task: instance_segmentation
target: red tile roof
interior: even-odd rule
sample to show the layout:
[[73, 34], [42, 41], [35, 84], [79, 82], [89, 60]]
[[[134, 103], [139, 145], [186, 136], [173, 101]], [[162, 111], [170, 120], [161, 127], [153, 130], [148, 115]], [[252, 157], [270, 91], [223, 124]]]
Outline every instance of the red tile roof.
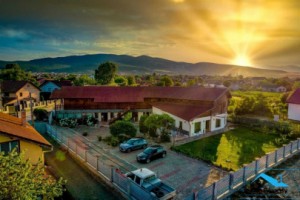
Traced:
[[151, 103], [152, 106], [157, 108], [163, 111], [167, 112], [176, 116], [187, 121], [189, 121], [212, 109], [213, 107], [213, 105], [193, 105], [178, 103]]
[[23, 87], [28, 83], [32, 85], [38, 89], [38, 90], [40, 89], [36, 87], [36, 86], [31, 83], [27, 81], [16, 81], [6, 80], [2, 82], [1, 88], [3, 93], [14, 93], [21, 89]]
[[94, 99], [95, 102], [143, 102], [145, 98], [166, 98], [179, 99], [194, 100], [209, 101], [213, 101], [217, 99], [221, 96], [225, 94], [230, 95], [227, 88], [215, 88], [193, 87], [120, 87], [98, 86], [71, 86], [67, 87], [62, 87], [62, 89], [54, 91], [51, 96], [52, 99], [65, 98], [87, 98]]
[[300, 104], [300, 88], [296, 90], [295, 90], [291, 96], [287, 99], [287, 103]]
[[0, 114], [0, 133], [3, 133], [9, 135], [14, 136], [18, 138], [32, 141], [36, 143], [50, 147], [51, 147], [51, 144], [43, 137], [31, 126], [27, 123], [25, 127], [24, 125], [23, 127], [21, 119], [7, 114], [1, 113]]

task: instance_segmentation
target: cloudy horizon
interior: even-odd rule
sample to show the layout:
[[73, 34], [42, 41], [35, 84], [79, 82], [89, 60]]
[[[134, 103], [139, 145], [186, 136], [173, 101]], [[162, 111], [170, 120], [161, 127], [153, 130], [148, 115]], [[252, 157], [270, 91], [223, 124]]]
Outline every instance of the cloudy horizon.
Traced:
[[300, 66], [300, 2], [296, 0], [283, 1], [279, 0], [270, 1], [266, 0], [241, 1], [237, 0], [220, 0], [216, 1], [202, 0], [132, 0], [128, 1], [118, 0], [107, 1], [103, 0], [92, 0], [88, 1], [80, 0], [43, 0], [39, 1], [31, 0], [22, 1], [14, 0], [0, 0], [0, 60], [28, 60], [45, 57], [58, 57], [72, 55], [78, 55], [102, 53], [111, 54], [123, 54], [135, 56], [145, 55], [177, 61], [192, 62], [211, 62], [229, 64], [235, 64], [259, 66], [270, 66], [291, 65]]

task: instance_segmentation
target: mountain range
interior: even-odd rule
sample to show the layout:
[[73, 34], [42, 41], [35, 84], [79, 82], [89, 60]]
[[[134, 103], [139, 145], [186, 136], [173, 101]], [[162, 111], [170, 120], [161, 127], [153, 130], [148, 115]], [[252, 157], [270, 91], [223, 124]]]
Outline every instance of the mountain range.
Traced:
[[122, 74], [149, 74], [153, 73], [175, 75], [181, 74], [186, 75], [228, 75], [237, 76], [235, 75], [252, 76], [279, 77], [288, 76], [300, 76], [300, 68], [294, 67], [289, 67], [297, 72], [293, 72], [275, 69], [267, 69], [251, 67], [244, 67], [233, 65], [204, 62], [193, 63], [183, 62], [177, 62], [165, 59], [146, 56], [137, 56], [137, 57], [126, 55], [104, 54], [90, 54], [88, 55], [84, 55], [49, 58], [44, 58], [27, 61], [0, 61], [0, 67], [3, 68], [8, 63], [17, 63], [26, 70], [34, 72], [49, 72], [72, 73], [82, 73], [93, 74], [95, 69], [102, 63], [108, 61], [116, 63], [119, 67], [118, 71]]

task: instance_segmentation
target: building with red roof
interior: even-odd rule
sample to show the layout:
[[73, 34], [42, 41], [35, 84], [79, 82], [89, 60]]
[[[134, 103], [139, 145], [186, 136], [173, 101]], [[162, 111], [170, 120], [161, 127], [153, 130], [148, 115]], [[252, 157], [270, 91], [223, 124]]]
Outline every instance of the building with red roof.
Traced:
[[7, 153], [11, 151], [15, 148], [20, 152], [24, 152], [25, 159], [29, 159], [35, 165], [40, 159], [44, 162], [44, 151], [48, 149], [48, 151], [52, 149], [52, 145], [41, 135], [29, 124], [26, 121], [25, 117], [21, 119], [4, 113], [0, 113], [0, 152], [4, 152]]
[[72, 117], [81, 117], [83, 113], [89, 113], [96, 116], [100, 122], [110, 121], [122, 113], [132, 112], [134, 120], [138, 121], [143, 114], [155, 113], [158, 114], [167, 114], [175, 119], [175, 126], [187, 133], [191, 136], [221, 129], [226, 126], [228, 101], [231, 96], [227, 88], [182, 87], [120, 87], [98, 86], [71, 86], [64, 87], [60, 90], [55, 90], [50, 97], [53, 99], [63, 99], [63, 110], [57, 112], [57, 118]]
[[300, 88], [299, 88], [293, 92], [291, 96], [287, 99], [288, 107], [288, 119], [299, 121], [300, 121]]

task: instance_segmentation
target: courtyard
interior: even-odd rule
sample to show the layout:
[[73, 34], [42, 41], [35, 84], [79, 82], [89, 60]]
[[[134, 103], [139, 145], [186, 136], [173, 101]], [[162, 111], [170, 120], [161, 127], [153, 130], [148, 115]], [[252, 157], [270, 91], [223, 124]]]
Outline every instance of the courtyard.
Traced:
[[[207, 187], [227, 174], [227, 172], [200, 160], [194, 159], [177, 152], [170, 150], [170, 143], [162, 144], [167, 151], [167, 157], [155, 160], [147, 164], [136, 162], [136, 155], [142, 151], [142, 150], [133, 151], [129, 153], [123, 153], [119, 151], [119, 147], [111, 147], [102, 141], [98, 141], [99, 135], [103, 138], [109, 135], [109, 127], [95, 127], [79, 126], [75, 129], [71, 129], [57, 126], [53, 127], [63, 135], [69, 138], [75, 139], [79, 143], [86, 148], [93, 154], [105, 154], [105, 160], [102, 161], [109, 165], [120, 168], [124, 173], [138, 168], [148, 168], [158, 174], [159, 178], [177, 190], [177, 198], [182, 199], [190, 195], [195, 191], [198, 191], [202, 188]], [[88, 136], [82, 136], [82, 132], [87, 132]], [[156, 144], [148, 139], [149, 145]]]

